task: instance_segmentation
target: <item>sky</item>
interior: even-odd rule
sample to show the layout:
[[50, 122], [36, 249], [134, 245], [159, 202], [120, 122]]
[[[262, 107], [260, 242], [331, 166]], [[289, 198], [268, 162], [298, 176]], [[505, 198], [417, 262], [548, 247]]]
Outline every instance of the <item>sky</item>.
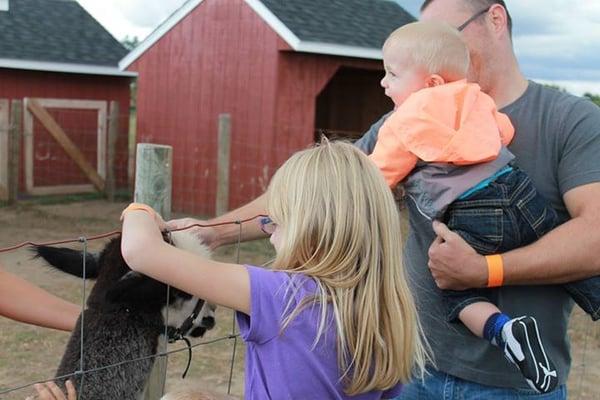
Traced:
[[[537, 81], [556, 84], [579, 96], [585, 92], [600, 94], [600, 0], [505, 0], [513, 19], [513, 37], [515, 49], [521, 68], [526, 76]], [[117, 39], [136, 36], [141, 40], [145, 37], [186, 0], [76, 0]], [[422, 0], [395, 0], [417, 18]]]

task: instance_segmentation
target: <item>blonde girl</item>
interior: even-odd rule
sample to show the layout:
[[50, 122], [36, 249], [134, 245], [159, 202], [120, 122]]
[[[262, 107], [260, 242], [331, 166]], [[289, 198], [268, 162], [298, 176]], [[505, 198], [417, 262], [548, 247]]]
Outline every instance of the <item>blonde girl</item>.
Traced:
[[401, 258], [399, 217], [393, 197], [379, 171], [363, 153], [349, 144], [324, 142], [319, 146], [296, 153], [275, 174], [267, 191], [269, 219], [262, 221], [263, 229], [272, 234], [270, 239], [277, 252], [272, 269], [212, 261], [172, 247], [163, 241], [160, 232], [165, 222], [150, 209], [129, 209], [124, 212], [122, 247], [123, 256], [132, 269], [212, 302], [236, 310], [241, 334], [247, 345], [245, 380], [245, 399], [299, 399], [370, 399], [393, 398], [400, 392], [400, 385], [423, 371], [425, 356], [413, 300], [406, 283]]

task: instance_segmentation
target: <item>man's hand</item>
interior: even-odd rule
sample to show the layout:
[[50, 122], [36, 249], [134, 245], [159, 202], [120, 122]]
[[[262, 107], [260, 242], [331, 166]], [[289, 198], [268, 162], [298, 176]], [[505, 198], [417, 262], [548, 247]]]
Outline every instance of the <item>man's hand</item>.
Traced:
[[486, 287], [488, 278], [487, 265], [485, 258], [477, 253], [462, 237], [448, 229], [446, 225], [438, 221], [433, 221], [433, 229], [437, 236], [428, 251], [429, 259], [428, 265], [430, 269], [437, 286], [441, 289], [463, 290], [473, 288]]
[[[212, 227], [196, 226], [185, 230], [189, 232], [213, 251], [218, 245], [217, 241], [218, 234], [216, 229]], [[176, 219], [166, 222], [167, 229], [174, 230], [185, 228], [192, 226], [196, 224], [203, 225], [207, 225], [206, 221], [189, 218], [184, 218], [180, 219]]]

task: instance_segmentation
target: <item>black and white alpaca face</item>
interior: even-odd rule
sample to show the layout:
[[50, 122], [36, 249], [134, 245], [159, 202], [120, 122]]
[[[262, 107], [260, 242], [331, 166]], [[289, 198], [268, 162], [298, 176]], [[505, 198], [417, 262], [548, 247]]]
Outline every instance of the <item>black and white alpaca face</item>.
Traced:
[[[128, 312], [142, 313], [147, 312], [161, 312], [167, 325], [172, 329], [178, 328], [191, 315], [199, 299], [175, 288], [169, 288], [163, 283], [131, 270], [123, 260], [120, 250], [120, 237], [109, 241], [98, 257], [88, 252], [85, 264], [86, 278], [96, 279], [96, 283], [88, 298], [88, 307], [106, 310], [124, 309]], [[62, 271], [83, 278], [83, 255], [80, 251], [64, 248], [40, 246], [35, 249], [38, 256], [45, 259], [49, 264]], [[190, 328], [185, 332], [180, 332], [185, 336], [199, 337], [215, 325], [214, 306], [205, 302], [202, 309]], [[185, 232], [173, 232], [171, 238], [175, 246], [208, 258], [210, 253], [207, 247]]]
[[[163, 317], [169, 327], [174, 328], [180, 327], [187, 318], [191, 315], [199, 300], [197, 297], [185, 298], [184, 293], [179, 290], [180, 295], [175, 300], [169, 303], [168, 316], [166, 306], [163, 310]], [[191, 327], [185, 332], [180, 332], [185, 336], [198, 337], [203, 336], [206, 331], [212, 329], [215, 324], [215, 307], [213, 304], [204, 302], [197, 317], [192, 323]], [[175, 247], [194, 253], [203, 258], [210, 258], [210, 252], [207, 246], [201, 244], [192, 236], [184, 231], [171, 232], [171, 239]]]
[[[196, 306], [197, 302], [202, 301], [196, 297], [189, 299], [185, 299], [181, 298], [176, 300], [167, 307], [163, 307], [162, 314], [169, 330], [173, 330], [181, 327], [184, 322], [193, 312]], [[202, 337], [206, 331], [212, 329], [215, 324], [215, 306], [210, 303], [204, 302], [197, 316], [193, 321], [189, 329], [180, 333], [184, 336], [193, 337]]]

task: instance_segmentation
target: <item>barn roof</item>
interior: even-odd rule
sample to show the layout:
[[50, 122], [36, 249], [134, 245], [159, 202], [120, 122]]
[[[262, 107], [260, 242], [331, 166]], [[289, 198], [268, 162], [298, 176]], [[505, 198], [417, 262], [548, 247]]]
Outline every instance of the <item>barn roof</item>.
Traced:
[[[295, 0], [291, 1], [275, 0], [244, 0], [280, 37], [282, 37], [294, 51], [373, 59], [381, 59], [381, 47], [386, 37], [397, 27], [413, 22], [415, 18], [394, 1], [390, 0]], [[188, 0], [119, 63], [122, 70], [126, 68], [204, 0]]]
[[18, 69], [79, 73], [90, 74], [131, 76], [132, 73], [120, 71], [118, 67], [119, 60], [127, 54], [127, 50], [89, 14], [74, 0], [3, 0], [4, 5], [8, 4], [8, 10], [0, 11], [0, 67]]

